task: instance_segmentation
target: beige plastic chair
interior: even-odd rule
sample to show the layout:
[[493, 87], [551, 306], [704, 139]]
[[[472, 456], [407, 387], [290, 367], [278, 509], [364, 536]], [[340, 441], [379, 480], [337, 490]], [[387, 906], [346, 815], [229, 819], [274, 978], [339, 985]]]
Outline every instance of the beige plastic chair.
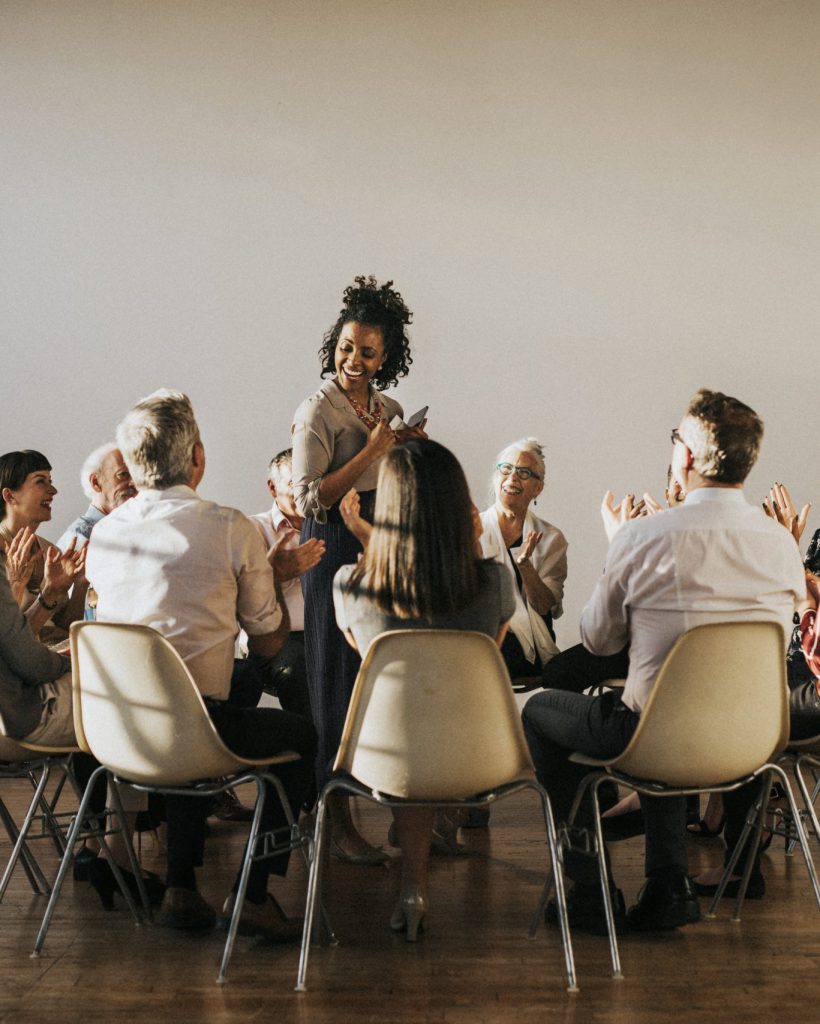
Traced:
[[[0, 779], [27, 779], [31, 782], [33, 794], [22, 823], [17, 826], [1, 797], [0, 800], [0, 819], [12, 844], [12, 850], [0, 881], [0, 902], [3, 899], [17, 863], [21, 863], [34, 895], [44, 895], [52, 891], [29, 845], [29, 839], [46, 837], [53, 840], [61, 857], [65, 849], [65, 838], [58, 819], [62, 815], [55, 810], [64, 781], [68, 779], [79, 800], [78, 787], [71, 771], [70, 760], [77, 747], [50, 747], [29, 744], [9, 738], [5, 733], [5, 726], [0, 715]], [[46, 788], [55, 771], [62, 774], [57, 789], [50, 801], [46, 795]], [[39, 831], [33, 832], [35, 824], [39, 824]]]
[[703, 792], [727, 792], [765, 774], [762, 798], [755, 804], [710, 907], [709, 916], [713, 914], [749, 833], [754, 828], [753, 846], [740, 887], [732, 920], [738, 920], [764, 821], [759, 809], [768, 805], [768, 793], [775, 774], [781, 781], [797, 823], [798, 837], [814, 892], [820, 907], [820, 889], [803, 828], [796, 813], [794, 796], [783, 769], [771, 761], [787, 744], [789, 730], [784, 631], [774, 622], [734, 622], [699, 626], [680, 636], [665, 659], [628, 747], [615, 758], [600, 760], [574, 754], [571, 760], [604, 770], [589, 774], [580, 785], [571, 816], [572, 821], [587, 788], [593, 799], [598, 864], [608, 927], [613, 977], [622, 977], [606, 867], [597, 787], [605, 779], [613, 779], [628, 788], [649, 796], [681, 796]]
[[568, 989], [577, 990], [560, 857], [549, 798], [536, 779], [507, 671], [496, 644], [483, 633], [434, 630], [396, 630], [378, 636], [367, 650], [356, 681], [334, 770], [337, 774], [322, 790], [317, 807], [315, 838], [296, 991], [306, 991], [305, 981], [316, 903], [320, 889], [326, 801], [335, 790], [344, 790], [389, 807], [426, 805], [468, 807], [484, 805], [528, 787], [540, 795], [557, 896]]
[[[217, 981], [223, 984], [233, 948], [253, 855], [271, 855], [302, 848], [307, 841], [295, 826], [281, 782], [268, 768], [300, 759], [296, 752], [285, 752], [253, 762], [230, 751], [219, 737], [193, 679], [178, 653], [162, 635], [147, 626], [87, 621], [72, 624], [70, 632], [72, 658], [75, 731], [81, 748], [95, 756], [102, 766], [91, 776], [67, 840], [67, 848], [34, 948], [33, 957], [41, 951], [94, 783], [100, 772], [107, 771], [115, 785], [110, 787], [116, 813], [125, 821], [116, 783], [127, 783], [144, 790], [170, 794], [210, 797], [226, 788], [248, 782], [256, 783], [257, 797], [232, 916]], [[274, 786], [290, 823], [290, 835], [284, 840], [259, 831], [267, 780]], [[150, 917], [149, 905], [130, 840], [127, 845], [131, 868], [138, 882], [144, 913]], [[136, 920], [140, 916], [115, 862], [108, 860]]]

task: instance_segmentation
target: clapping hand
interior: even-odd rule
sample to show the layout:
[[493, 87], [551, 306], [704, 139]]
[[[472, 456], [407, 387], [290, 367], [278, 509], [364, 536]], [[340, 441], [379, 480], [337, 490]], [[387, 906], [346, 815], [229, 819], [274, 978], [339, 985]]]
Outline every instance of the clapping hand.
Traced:
[[543, 537], [543, 533], [539, 531], [530, 531], [525, 538], [520, 551], [515, 560], [519, 566], [531, 566], [531, 556], [537, 545]]
[[614, 505], [614, 493], [608, 489], [601, 504], [601, 513], [607, 537], [611, 541], [620, 528], [627, 522], [644, 514], [645, 504], [645, 498], [635, 504], [635, 496], [628, 493], [618, 505]]
[[47, 549], [45, 557], [43, 585], [42, 590], [59, 599], [63, 598], [74, 584], [85, 582], [85, 565], [87, 546], [83, 546], [80, 552], [76, 550], [76, 537], [74, 537], [66, 550], [62, 552], [55, 546], [51, 546]]
[[22, 602], [26, 587], [32, 575], [38, 560], [42, 558], [42, 551], [36, 543], [36, 537], [31, 528], [27, 526], [17, 531], [11, 541], [5, 544], [6, 562], [6, 574], [13, 595], [18, 604]]
[[325, 541], [313, 537], [302, 544], [292, 548], [283, 546], [283, 537], [268, 549], [267, 556], [268, 561], [274, 570], [276, 580], [283, 582], [297, 578], [318, 564], [325, 552]]
[[775, 483], [762, 503], [765, 513], [789, 530], [796, 542], [799, 542], [804, 529], [811, 506], [810, 504], [805, 504], [798, 515], [795, 510], [787, 487], [783, 484]]
[[361, 544], [363, 548], [367, 548], [372, 530], [372, 525], [361, 517], [360, 510], [360, 498], [358, 493], [355, 489], [351, 488], [340, 501], [339, 511], [345, 526]]

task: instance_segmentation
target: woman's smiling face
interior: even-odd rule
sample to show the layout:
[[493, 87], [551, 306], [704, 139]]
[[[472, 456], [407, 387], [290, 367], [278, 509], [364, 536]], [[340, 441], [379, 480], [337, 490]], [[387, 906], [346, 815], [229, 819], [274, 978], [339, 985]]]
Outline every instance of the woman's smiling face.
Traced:
[[58, 493], [52, 482], [50, 470], [35, 470], [28, 474], [20, 487], [13, 490], [6, 487], [4, 497], [9, 507], [19, 517], [35, 528], [37, 524], [50, 521], [52, 516], [52, 498]]
[[360, 398], [366, 395], [369, 383], [381, 367], [385, 359], [384, 338], [381, 328], [351, 321], [343, 325], [335, 351], [335, 360], [336, 380], [343, 390], [354, 397]]

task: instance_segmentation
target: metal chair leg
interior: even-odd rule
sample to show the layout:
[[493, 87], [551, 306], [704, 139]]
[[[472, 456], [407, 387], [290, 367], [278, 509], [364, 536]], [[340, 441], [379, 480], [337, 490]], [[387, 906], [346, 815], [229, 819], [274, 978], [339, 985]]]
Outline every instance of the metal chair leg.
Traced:
[[295, 991], [306, 992], [306, 978], [311, 940], [318, 896], [321, 890], [321, 873], [324, 853], [326, 806], [328, 793], [327, 786], [320, 796], [317, 806], [314, 834], [313, 856], [310, 870], [301, 948]]
[[94, 784], [98, 776], [107, 770], [101, 766], [92, 773], [82, 797], [77, 813], [72, 822], [66, 841], [66, 847], [44, 916], [36, 938], [31, 957], [36, 959], [40, 955], [62, 887], [65, 876], [72, 859], [73, 850], [84, 821]]
[[551, 872], [554, 882], [567, 981], [567, 992], [578, 992], [578, 988], [567, 908], [563, 874], [563, 859], [559, 851], [554, 820], [548, 795], [542, 786], [537, 786], [537, 791], [541, 799], [543, 813], [551, 861]]

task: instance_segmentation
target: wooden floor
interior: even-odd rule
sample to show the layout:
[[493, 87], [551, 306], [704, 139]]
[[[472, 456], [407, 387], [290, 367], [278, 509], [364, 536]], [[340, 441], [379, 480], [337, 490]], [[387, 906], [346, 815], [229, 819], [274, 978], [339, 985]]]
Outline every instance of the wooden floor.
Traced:
[[[541, 929], [535, 941], [527, 940], [527, 925], [542, 884], [545, 862], [534, 798], [523, 794], [495, 807], [489, 830], [463, 832], [463, 855], [433, 859], [428, 929], [415, 946], [390, 932], [387, 921], [398, 882], [397, 864], [375, 868], [330, 864], [327, 905], [340, 941], [337, 947], [317, 947], [312, 951], [307, 994], [294, 994], [298, 949], [239, 938], [225, 987], [214, 984], [224, 936], [217, 932], [190, 936], [151, 926], [136, 927], [122, 902], [114, 912], [104, 913], [87, 884], [68, 881], [41, 959], [28, 957], [46, 901], [31, 894], [22, 871], [17, 872], [0, 910], [2, 949], [1, 1024], [84, 1024], [93, 1018], [109, 1024], [153, 1024], [177, 1017], [181, 1022], [298, 1022], [302, 1024], [389, 1022], [627, 1022], [689, 1021], [808, 1022], [820, 1017], [820, 919], [799, 854], [787, 860], [780, 845], [766, 856], [763, 868], [770, 888], [764, 901], [748, 904], [741, 924], [731, 924], [726, 906], [718, 918], [665, 935], [624, 937], [621, 944], [625, 980], [611, 981], [605, 940], [577, 934], [574, 944], [581, 992], [566, 993], [558, 931]], [[229, 888], [242, 843], [242, 827], [215, 822], [200, 887], [213, 904], [220, 904]], [[630, 903], [641, 885], [642, 838], [613, 845], [614, 872]], [[288, 912], [299, 913], [305, 890], [305, 871], [299, 863], [275, 891]], [[383, 842], [388, 822], [383, 810], [366, 804], [357, 811], [362, 829], [373, 841]], [[691, 841], [691, 868], [716, 863], [722, 856], [721, 842]], [[4, 799], [18, 818], [27, 783], [4, 782]], [[52, 844], [39, 841], [35, 848], [47, 873], [57, 871]], [[161, 870], [161, 861], [148, 839], [143, 863]], [[0, 852], [4, 861], [9, 847], [4, 837]]]

